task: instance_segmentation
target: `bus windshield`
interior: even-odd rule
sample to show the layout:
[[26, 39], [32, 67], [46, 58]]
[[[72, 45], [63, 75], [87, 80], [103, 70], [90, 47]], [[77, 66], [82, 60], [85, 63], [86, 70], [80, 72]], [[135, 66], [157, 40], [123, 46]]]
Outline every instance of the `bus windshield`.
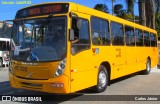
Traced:
[[60, 60], [63, 58], [64, 58], [66, 51], [66, 17], [53, 17], [51, 18], [32, 19], [26, 20], [17, 20], [14, 24], [13, 28], [12, 43], [12, 51], [11, 53], [12, 59], [19, 61], [49, 61]]

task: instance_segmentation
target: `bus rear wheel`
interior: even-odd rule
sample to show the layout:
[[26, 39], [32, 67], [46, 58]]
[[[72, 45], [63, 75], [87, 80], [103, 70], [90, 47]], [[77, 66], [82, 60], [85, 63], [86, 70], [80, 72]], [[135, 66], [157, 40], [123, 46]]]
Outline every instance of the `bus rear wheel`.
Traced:
[[151, 63], [150, 59], [147, 59], [146, 66], [146, 68], [143, 72], [143, 74], [148, 75], [150, 73], [151, 69]]
[[0, 69], [3, 65], [2, 59], [1, 58], [0, 61]]
[[108, 76], [108, 73], [106, 67], [102, 65], [100, 65], [98, 75], [97, 81], [97, 85], [95, 87], [95, 91], [98, 93], [102, 92], [106, 90], [108, 83], [108, 78], [109, 80]]

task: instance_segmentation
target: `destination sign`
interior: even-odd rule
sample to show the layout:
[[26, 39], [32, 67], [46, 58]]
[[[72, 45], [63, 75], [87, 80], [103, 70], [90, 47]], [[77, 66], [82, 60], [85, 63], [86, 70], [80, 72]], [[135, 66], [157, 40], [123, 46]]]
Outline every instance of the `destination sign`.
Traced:
[[18, 19], [18, 18], [22, 18], [34, 16], [46, 15], [53, 14], [67, 13], [69, 8], [69, 4], [65, 3], [57, 4], [57, 3], [55, 4], [46, 4], [34, 6], [23, 9], [18, 11], [15, 18]]

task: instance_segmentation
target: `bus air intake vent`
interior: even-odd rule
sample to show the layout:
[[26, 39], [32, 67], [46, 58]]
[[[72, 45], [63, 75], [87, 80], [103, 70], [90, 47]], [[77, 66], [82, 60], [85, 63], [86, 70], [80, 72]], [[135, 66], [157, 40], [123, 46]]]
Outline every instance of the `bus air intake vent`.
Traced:
[[31, 83], [21, 82], [22, 87], [31, 88], [41, 89], [43, 85], [44, 84], [35, 84]]

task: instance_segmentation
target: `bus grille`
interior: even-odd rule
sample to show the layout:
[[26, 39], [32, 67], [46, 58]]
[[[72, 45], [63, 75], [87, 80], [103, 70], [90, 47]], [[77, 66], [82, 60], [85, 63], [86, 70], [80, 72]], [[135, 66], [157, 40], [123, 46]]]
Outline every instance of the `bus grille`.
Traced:
[[42, 89], [43, 85], [44, 84], [35, 84], [31, 83], [21, 82], [21, 87], [30, 88], [38, 89]]
[[18, 76], [15, 76], [18, 78], [30, 80], [49, 80], [47, 79], [39, 79], [27, 78], [22, 77]]

